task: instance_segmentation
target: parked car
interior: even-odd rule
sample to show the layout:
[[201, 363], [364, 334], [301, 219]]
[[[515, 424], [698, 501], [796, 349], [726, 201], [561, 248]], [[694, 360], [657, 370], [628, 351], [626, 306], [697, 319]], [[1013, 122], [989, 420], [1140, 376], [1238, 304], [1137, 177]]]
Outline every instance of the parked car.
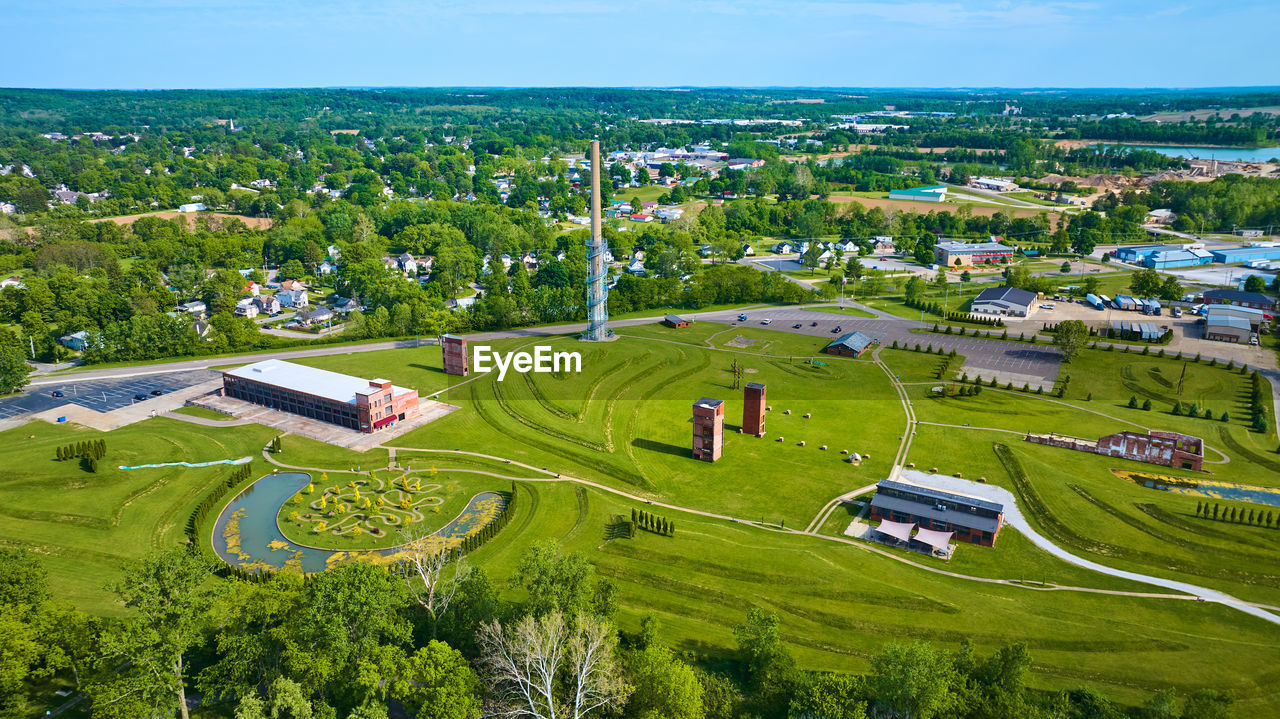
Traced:
[[134, 401], [143, 401], [148, 399], [148, 396], [145, 394], [139, 393], [134, 395]]
[[793, 326], [794, 329], [798, 329], [803, 327], [802, 323], [795, 323]]
[[814, 321], [810, 324], [811, 327], [815, 327], [819, 324], [815, 321]]
[[63, 392], [61, 391], [56, 391], [56, 390], [51, 393], [52, 397], [59, 398], [61, 398], [65, 396]]
[[164, 394], [165, 393], [164, 391], [159, 389], [155, 389], [149, 393], [153, 396], [160, 396]]
[[1052, 310], [1056, 307], [1053, 303], [1041, 303], [1039, 306], [1041, 309]]
[[771, 319], [767, 318], [761, 321], [762, 326], [763, 325], [767, 325], [771, 324]]
[[832, 333], [839, 333], [842, 331], [842, 327], [838, 325], [832, 330]]
[[744, 313], [738, 315], [738, 321], [746, 321], [748, 316]]

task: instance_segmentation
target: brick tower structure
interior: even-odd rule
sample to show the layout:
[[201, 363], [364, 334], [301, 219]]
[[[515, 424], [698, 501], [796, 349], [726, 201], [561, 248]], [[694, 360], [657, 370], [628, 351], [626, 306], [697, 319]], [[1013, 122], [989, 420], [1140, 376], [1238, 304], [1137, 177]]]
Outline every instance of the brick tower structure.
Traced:
[[446, 334], [439, 337], [443, 354], [443, 368], [446, 374], [465, 376], [469, 373], [469, 364], [467, 350], [467, 341], [465, 337], [454, 335]]
[[745, 385], [742, 427], [742, 433], [751, 434], [757, 437], [763, 436], [765, 432], [766, 385], [752, 382]]
[[711, 462], [718, 460], [722, 454], [724, 415], [724, 401], [704, 397], [695, 402], [692, 409], [693, 421], [692, 454], [693, 458]]

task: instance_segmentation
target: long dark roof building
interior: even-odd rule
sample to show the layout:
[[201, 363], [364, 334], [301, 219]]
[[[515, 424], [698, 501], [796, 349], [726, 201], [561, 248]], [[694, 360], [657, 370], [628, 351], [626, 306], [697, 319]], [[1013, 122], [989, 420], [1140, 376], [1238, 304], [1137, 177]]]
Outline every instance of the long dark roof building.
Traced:
[[993, 545], [1003, 521], [1003, 505], [988, 500], [906, 482], [885, 479], [879, 483], [871, 504], [871, 519], [918, 524], [920, 528], [954, 533], [958, 541], [989, 546]]
[[1207, 304], [1217, 304], [1234, 305], [1265, 310], [1274, 310], [1276, 305], [1275, 300], [1262, 293], [1227, 289], [1213, 289], [1203, 292], [1203, 298]]

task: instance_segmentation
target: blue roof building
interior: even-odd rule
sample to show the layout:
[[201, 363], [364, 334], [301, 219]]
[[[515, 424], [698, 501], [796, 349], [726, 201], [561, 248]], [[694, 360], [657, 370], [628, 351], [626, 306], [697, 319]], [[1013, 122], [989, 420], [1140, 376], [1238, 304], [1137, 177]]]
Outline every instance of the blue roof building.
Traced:
[[1243, 263], [1254, 260], [1273, 260], [1280, 259], [1280, 247], [1249, 247], [1226, 248], [1210, 251], [1215, 261], [1226, 264]]
[[1179, 247], [1156, 244], [1149, 245], [1133, 245], [1118, 248], [1112, 255], [1114, 259], [1122, 262], [1131, 263], [1140, 263], [1152, 254], [1158, 251], [1180, 249]]
[[1147, 255], [1142, 262], [1145, 267], [1159, 269], [1189, 267], [1211, 264], [1213, 260], [1213, 254], [1205, 250], [1198, 249], [1186, 250], [1181, 249], [1169, 250], [1162, 249]]

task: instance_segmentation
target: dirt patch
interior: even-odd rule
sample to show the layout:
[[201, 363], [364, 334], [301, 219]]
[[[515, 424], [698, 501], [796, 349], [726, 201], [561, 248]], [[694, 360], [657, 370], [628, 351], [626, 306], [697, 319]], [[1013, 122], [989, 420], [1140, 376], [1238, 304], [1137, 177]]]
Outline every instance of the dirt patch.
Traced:
[[1241, 108], [1198, 109], [1191, 111], [1158, 113], [1138, 118], [1144, 121], [1175, 122], [1198, 121], [1208, 119], [1216, 114], [1225, 119], [1230, 117], [1234, 114], [1238, 114], [1242, 117], [1249, 117], [1255, 114], [1280, 115], [1280, 107], [1270, 107]]
[[[869, 208], [878, 207], [884, 210], [899, 210], [923, 213], [934, 211], [943, 211], [955, 214], [959, 209], [959, 205], [943, 203], [920, 202], [833, 195], [829, 200], [838, 203], [857, 203]], [[1000, 211], [1008, 212], [1012, 217], [1019, 218], [1035, 217], [1043, 211], [1049, 211], [1055, 208], [1046, 207], [1042, 210], [1027, 208], [999, 207], [975, 204], [969, 206], [974, 216], [991, 216]]]
[[749, 348], [755, 344], [755, 340], [749, 339], [741, 335], [739, 335], [724, 344], [724, 345], [739, 348]]
[[130, 225], [143, 217], [155, 217], [165, 220], [170, 220], [182, 218], [188, 229], [194, 228], [194, 219], [197, 215], [207, 219], [211, 225], [233, 218], [239, 220], [252, 229], [264, 230], [273, 227], [273, 220], [269, 218], [250, 217], [214, 212], [190, 213], [183, 213], [175, 211], [158, 211], [154, 212], [127, 216], [94, 219], [89, 222], [112, 222], [119, 225]]

